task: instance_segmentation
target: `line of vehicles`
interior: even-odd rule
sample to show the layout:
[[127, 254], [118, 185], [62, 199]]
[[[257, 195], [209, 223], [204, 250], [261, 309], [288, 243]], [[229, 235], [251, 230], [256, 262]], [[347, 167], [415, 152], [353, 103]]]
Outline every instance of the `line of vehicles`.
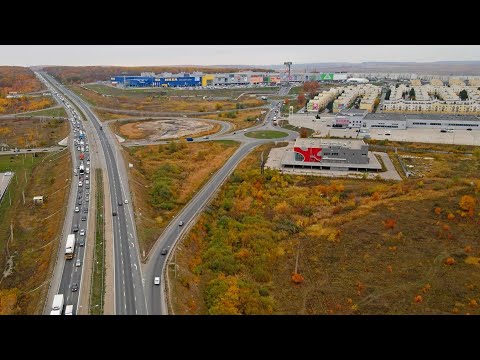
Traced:
[[[78, 183], [76, 205], [74, 212], [78, 213], [82, 212], [80, 219], [82, 222], [87, 220], [89, 200], [89, 188], [90, 161], [88, 140], [79, 115], [71, 104], [47, 82], [43, 81], [46, 85], [55, 96], [66, 106], [73, 117], [69, 119], [72, 127], [74, 139], [74, 147], [78, 153], [79, 162], [76, 168], [74, 168], [74, 177], [78, 177]], [[77, 245], [81, 247], [85, 246], [86, 238], [86, 232], [84, 228], [80, 229], [78, 218], [74, 214], [74, 223], [72, 227], [72, 232], [67, 235], [65, 250], [65, 261], [73, 260], [77, 254], [77, 258], [74, 264], [76, 268], [83, 265], [77, 250]], [[74, 315], [74, 304], [64, 304], [68, 297], [63, 294], [55, 294], [50, 315]], [[79, 288], [78, 282], [73, 282], [70, 287], [72, 293], [77, 292]], [[84, 200], [86, 204], [81, 208]], [[82, 191], [85, 187], [85, 192]]]

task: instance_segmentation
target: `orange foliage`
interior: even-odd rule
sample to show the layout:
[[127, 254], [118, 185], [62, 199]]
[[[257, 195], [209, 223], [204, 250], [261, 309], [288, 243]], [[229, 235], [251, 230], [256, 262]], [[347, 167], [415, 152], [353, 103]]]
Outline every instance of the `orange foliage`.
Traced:
[[469, 195], [464, 195], [460, 200], [459, 204], [461, 209], [467, 211], [471, 217], [472, 216], [473, 216], [476, 204], [476, 199], [473, 197]]
[[387, 272], [390, 273], [394, 270], [393, 269], [391, 265], [388, 265], [387, 268]]
[[294, 273], [291, 278], [292, 280], [295, 284], [299, 284], [303, 282], [304, 281], [304, 277], [300, 274], [298, 273]]
[[417, 295], [416, 297], [415, 295], [414, 301], [415, 303], [419, 303], [423, 302], [423, 299], [421, 295]]
[[442, 211], [443, 210], [439, 207], [436, 207], [434, 211], [436, 215], [440, 215]]
[[445, 264], [448, 265], [452, 265], [456, 263], [454, 262], [456, 262], [454, 258], [450, 257], [446, 259]]
[[452, 213], [449, 213], [447, 216], [447, 217], [449, 220], [453, 220], [455, 217], [456, 216]]
[[431, 285], [430, 284], [426, 284], [422, 289], [423, 294], [424, 293], [428, 292], [431, 288]]
[[473, 251], [472, 246], [469, 245], [465, 247], [464, 251], [468, 253], [471, 253]]
[[394, 229], [396, 225], [396, 220], [392, 219], [388, 219], [384, 221], [384, 225], [386, 229]]
[[443, 223], [442, 228], [445, 232], [449, 232], [450, 230], [450, 226], [446, 224], [444, 224]]
[[469, 305], [473, 307], [477, 307], [478, 305], [477, 301], [475, 299], [471, 299], [469, 303]]

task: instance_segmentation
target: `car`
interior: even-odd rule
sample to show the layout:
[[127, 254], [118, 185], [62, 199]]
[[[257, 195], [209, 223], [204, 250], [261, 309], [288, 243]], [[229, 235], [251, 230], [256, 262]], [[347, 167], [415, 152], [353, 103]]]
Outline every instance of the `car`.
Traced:
[[179, 223], [179, 226], [183, 226], [184, 224], [183, 220], [182, 222], [181, 220]]
[[124, 204], [120, 201], [118, 201], [118, 206], [122, 206]]
[[84, 213], [88, 213], [88, 208], [84, 208], [83, 211]]
[[71, 289], [72, 292], [76, 292], [78, 289], [78, 285], [77, 283], [73, 283]]
[[83, 185], [82, 181], [79, 181], [78, 186], [80, 187], [84, 186]]
[[166, 255], [168, 253], [168, 249], [164, 248], [161, 252], [161, 255]]
[[78, 199], [82, 199], [82, 196], [79, 192]]
[[85, 229], [81, 229], [79, 233], [80, 236], [85, 236]]
[[75, 265], [76, 267], [80, 267], [81, 265], [82, 264], [80, 259], [77, 259]]
[[208, 136], [204, 136], [203, 139], [209, 139], [209, 137]]
[[81, 238], [79, 241], [79, 245], [82, 246], [86, 245], [85, 244], [85, 242], [84, 238]]
[[244, 129], [243, 132], [246, 132], [247, 130], [248, 129]]
[[76, 207], [75, 208], [75, 212], [78, 213], [80, 211], [78, 206]]
[[78, 205], [82, 205], [82, 200], [80, 200], [82, 199], [78, 200]]
[[236, 134], [236, 132], [233, 132], [233, 134]]
[[112, 216], [117, 216], [117, 212], [113, 211], [112, 214]]
[[472, 131], [472, 128], [467, 128], [466, 130], [468, 131]]
[[128, 199], [125, 199], [124, 202], [126, 204], [128, 204]]
[[72, 231], [74, 232], [78, 232], [79, 228], [78, 224], [75, 224], [73, 227]]
[[86, 221], [87, 219], [87, 218], [84, 214], [81, 218], [82, 221]]
[[159, 285], [160, 283], [160, 277], [155, 277], [154, 279], [154, 283], [155, 285]]
[[86, 187], [86, 189], [89, 189], [90, 187], [91, 186], [87, 184]]
[[33, 151], [30, 149], [26, 150], [29, 151]]
[[88, 197], [90, 193], [88, 192], [90, 191], [86, 191], [85, 195]]

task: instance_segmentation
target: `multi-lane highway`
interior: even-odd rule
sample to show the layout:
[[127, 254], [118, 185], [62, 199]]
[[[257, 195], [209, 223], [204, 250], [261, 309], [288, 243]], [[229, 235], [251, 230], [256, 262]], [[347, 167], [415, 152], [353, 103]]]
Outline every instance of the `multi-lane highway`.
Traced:
[[[50, 295], [43, 313], [50, 313], [51, 300], [54, 294], [64, 294], [65, 305], [73, 305], [73, 315], [78, 312], [79, 299], [82, 289], [80, 285], [82, 281], [82, 277], [84, 268], [85, 250], [85, 244], [87, 243], [88, 225], [88, 215], [91, 210], [89, 189], [90, 187], [90, 174], [86, 173], [86, 167], [90, 168], [90, 156], [89, 151], [85, 151], [88, 146], [88, 136], [83, 139], [83, 151], [81, 151], [79, 135], [84, 129], [80, 115], [76, 113], [74, 109], [68, 106], [64, 100], [60, 101], [59, 97], [55, 95], [55, 99], [63, 106], [69, 117], [71, 124], [71, 130], [69, 142], [72, 155], [72, 162], [74, 169], [72, 172], [72, 181], [65, 222], [57, 262], [57, 266], [59, 270], [54, 273]], [[65, 259], [65, 249], [67, 234], [75, 234], [76, 239], [75, 244], [73, 259]], [[83, 170], [80, 174], [79, 165], [81, 162], [83, 166]], [[80, 161], [80, 155], [83, 154], [84, 160]]]
[[[197, 216], [236, 167], [241, 160], [245, 158], [255, 147], [264, 143], [275, 141], [276, 140], [262, 140], [250, 138], [245, 136], [246, 133], [257, 130], [280, 130], [285, 132], [289, 135], [282, 139], [275, 139], [278, 141], [285, 141], [294, 139], [298, 137], [298, 133], [284, 129], [280, 129], [271, 123], [275, 115], [274, 109], [279, 107], [279, 102], [273, 102], [271, 110], [267, 114], [264, 123], [246, 130], [215, 137], [215, 139], [227, 139], [239, 141], [241, 145], [229, 160], [225, 164], [222, 168], [217, 171], [207, 183], [180, 212], [176, 217], [167, 227], [157, 241], [149, 256], [145, 271], [146, 284], [145, 285], [145, 293], [147, 298], [150, 314], [168, 314], [165, 295], [166, 287], [164, 275], [168, 256], [162, 255], [162, 250], [167, 249], [173, 249], [177, 242], [194, 222]], [[154, 285], [154, 277], [161, 277], [160, 285]], [[180, 221], [184, 222], [182, 226], [179, 225]]]
[[98, 135], [105, 159], [108, 182], [110, 186], [110, 195], [112, 214], [105, 214], [112, 217], [113, 227], [114, 257], [115, 261], [114, 271], [115, 305], [115, 314], [148, 314], [143, 289], [143, 284], [140, 266], [136, 233], [125, 165], [116, 147], [114, 136], [107, 126], [103, 127], [98, 119], [83, 100], [69, 90], [62, 86], [46, 73], [41, 74], [62, 93], [71, 100], [90, 122]]

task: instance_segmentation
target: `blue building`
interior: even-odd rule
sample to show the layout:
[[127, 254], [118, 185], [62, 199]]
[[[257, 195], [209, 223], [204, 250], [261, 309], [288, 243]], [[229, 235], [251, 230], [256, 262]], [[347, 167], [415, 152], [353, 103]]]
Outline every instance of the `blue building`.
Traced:
[[146, 76], [116, 76], [111, 78], [111, 82], [115, 82], [118, 84], [123, 84], [128, 87], [187, 87], [202, 86], [202, 76], [187, 76], [190, 74], [183, 74], [183, 76], [158, 77]]

